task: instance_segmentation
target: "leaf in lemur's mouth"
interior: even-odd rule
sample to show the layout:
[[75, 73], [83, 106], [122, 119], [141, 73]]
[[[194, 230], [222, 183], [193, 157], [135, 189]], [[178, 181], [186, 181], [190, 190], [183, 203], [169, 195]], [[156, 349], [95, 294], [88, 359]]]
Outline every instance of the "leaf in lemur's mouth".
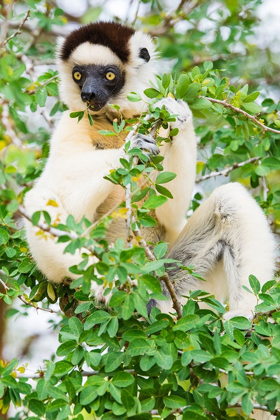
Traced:
[[94, 111], [98, 111], [102, 108], [103, 108], [105, 104], [101, 103], [87, 102], [88, 107], [89, 109]]

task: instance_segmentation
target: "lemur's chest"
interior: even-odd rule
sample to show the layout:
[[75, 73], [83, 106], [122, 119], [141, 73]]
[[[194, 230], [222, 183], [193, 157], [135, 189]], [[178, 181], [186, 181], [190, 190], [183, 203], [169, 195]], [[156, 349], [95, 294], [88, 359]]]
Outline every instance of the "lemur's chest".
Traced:
[[[98, 149], [109, 149], [120, 148], [125, 144], [125, 139], [128, 134], [126, 131], [115, 136], [104, 136], [102, 133], [107, 130], [112, 133], [113, 129], [112, 123], [110, 121], [102, 119], [97, 119], [94, 123], [92, 133], [93, 145]], [[125, 196], [124, 189], [120, 186], [115, 186], [113, 190], [99, 207], [98, 207], [94, 216], [96, 221], [102, 217], [116, 207], [120, 203], [125, 200]], [[116, 239], [121, 238], [125, 239], [126, 235], [126, 217], [124, 213], [116, 211], [113, 212], [114, 219], [109, 228], [107, 234], [107, 238], [109, 242], [114, 242]], [[164, 239], [165, 231], [163, 226], [158, 225], [153, 228], [142, 228], [141, 231], [146, 241], [157, 242]], [[139, 181], [139, 187], [142, 182], [141, 178]], [[138, 203], [140, 206], [142, 203]]]
[[115, 133], [113, 125], [106, 117], [100, 117], [95, 119], [94, 120], [94, 124], [90, 130], [90, 134], [92, 141], [93, 146], [100, 150], [105, 149], [118, 149], [122, 147], [125, 143], [125, 139], [128, 133], [127, 132]]

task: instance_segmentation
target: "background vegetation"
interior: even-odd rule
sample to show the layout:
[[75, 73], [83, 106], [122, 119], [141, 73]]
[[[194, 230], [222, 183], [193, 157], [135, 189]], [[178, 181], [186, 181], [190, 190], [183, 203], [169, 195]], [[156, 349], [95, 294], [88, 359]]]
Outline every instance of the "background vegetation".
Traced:
[[[50, 227], [48, 213], [28, 215], [22, 205], [24, 195], [41, 173], [49, 152], [49, 138], [56, 120], [65, 107], [58, 98], [59, 77], [53, 60], [56, 36], [67, 34], [75, 25], [110, 16], [109, 2], [86, 4], [85, 13], [77, 17], [59, 7], [63, 2], [28, 0], [24, 2], [11, 0], [1, 2], [0, 69], [0, 150], [0, 213], [1, 315], [20, 322], [21, 317], [48, 312], [57, 314], [51, 325], [57, 335], [57, 345], [51, 358], [42, 362], [36, 373], [30, 372], [23, 359], [2, 360], [0, 370], [0, 401], [1, 417], [13, 419], [46, 419], [51, 420], [99, 418], [106, 419], [149, 419], [153, 418], [180, 419], [252, 419], [257, 409], [280, 417], [280, 335], [279, 318], [280, 292], [279, 283], [273, 279], [261, 288], [257, 279], [250, 276], [251, 292], [259, 298], [253, 323], [240, 316], [224, 323], [222, 318], [225, 308], [211, 296], [201, 291], [191, 292], [187, 304], [182, 309], [175, 300], [173, 317], [154, 308], [149, 319], [145, 308], [150, 296], [161, 299], [160, 280], [172, 289], [165, 267], [166, 243], [159, 243], [153, 249], [141, 239], [141, 227], [153, 226], [152, 210], [169, 198], [168, 183], [174, 175], [162, 171], [153, 186], [148, 183], [139, 191], [134, 180], [141, 175], [147, 177], [156, 168], [161, 171], [160, 157], [147, 161], [140, 151], [128, 152], [117, 170], [108, 174], [108, 178], [130, 192], [130, 199], [98, 224], [91, 225], [85, 218], [78, 224], [70, 216], [65, 225]], [[127, 21], [136, 28], [141, 28], [157, 38], [165, 73], [146, 93], [152, 102], [171, 94], [188, 102], [195, 116], [196, 130], [199, 141], [199, 160], [197, 166], [197, 185], [190, 213], [197, 208], [205, 195], [226, 176], [247, 186], [266, 213], [273, 231], [278, 235], [280, 222], [280, 189], [277, 177], [280, 169], [279, 57], [273, 43], [266, 45], [256, 44], [262, 0], [181, 1], [176, 7], [153, 0], [122, 2], [127, 12]], [[41, 228], [41, 236], [50, 235], [64, 242], [69, 253], [82, 246], [88, 248], [101, 261], [85, 270], [85, 264], [72, 268], [82, 276], [69, 287], [55, 287], [47, 283], [30, 257], [22, 228], [21, 217], [28, 217]], [[108, 250], [104, 234], [109, 224], [116, 217], [128, 218], [128, 242], [119, 240]], [[92, 281], [99, 281], [96, 272], [102, 275], [108, 293], [113, 291], [109, 310], [95, 303], [90, 287]], [[136, 129], [145, 133], [153, 123], [165, 125], [171, 118], [168, 113], [153, 110], [149, 123], [142, 117]], [[208, 302], [209, 310], [199, 310], [198, 301]], [[139, 246], [131, 246], [129, 235], [138, 237]], [[134, 155], [142, 155], [143, 165], [135, 164]], [[113, 126], [116, 133], [127, 128], [122, 124]], [[149, 198], [141, 208], [138, 201], [149, 194]], [[5, 322], [1, 321], [0, 336], [3, 341]], [[142, 100], [138, 95], [130, 94], [130, 101]], [[197, 276], [193, 267], [181, 267]]]

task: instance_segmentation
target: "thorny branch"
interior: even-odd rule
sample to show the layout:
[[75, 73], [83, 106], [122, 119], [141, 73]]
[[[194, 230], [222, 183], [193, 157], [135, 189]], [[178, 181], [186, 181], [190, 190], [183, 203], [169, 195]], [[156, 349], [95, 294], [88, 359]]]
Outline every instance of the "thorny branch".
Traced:
[[253, 157], [245, 161], [238, 163], [236, 163], [233, 165], [232, 166], [220, 171], [215, 171], [200, 177], [197, 177], [196, 179], [196, 183], [199, 183], [213, 177], [220, 176], [228, 176], [228, 174], [232, 171], [236, 169], [244, 166], [249, 163], [252, 163], [260, 159], [260, 157]]

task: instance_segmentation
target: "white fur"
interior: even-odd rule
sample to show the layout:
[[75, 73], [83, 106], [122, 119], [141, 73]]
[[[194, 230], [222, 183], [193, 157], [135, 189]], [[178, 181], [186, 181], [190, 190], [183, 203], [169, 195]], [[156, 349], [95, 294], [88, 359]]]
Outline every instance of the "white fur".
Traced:
[[[166, 235], [160, 239], [170, 242], [171, 248], [170, 255], [178, 253], [183, 259], [190, 251], [197, 270], [208, 279], [206, 283], [186, 278], [184, 273], [178, 273], [180, 300], [185, 301], [181, 296], [196, 288], [206, 289], [223, 302], [228, 296], [231, 312], [226, 317], [244, 314], [250, 318], [256, 302], [254, 298], [242, 289], [242, 285], [248, 285], [248, 274], [255, 274], [262, 283], [272, 278], [274, 266], [274, 252], [275, 244], [262, 211], [244, 188], [237, 184], [231, 184], [218, 188], [193, 215], [187, 224], [185, 217], [190, 202], [195, 180], [196, 164], [196, 142], [191, 113], [186, 103], [172, 99], [163, 99], [159, 106], [165, 105], [170, 112], [179, 116], [176, 122], [171, 124], [171, 128], [179, 127], [179, 133], [171, 142], [162, 146], [161, 154], [165, 157], [163, 166], [165, 170], [177, 173], [177, 177], [167, 185], [174, 198], [156, 210], [156, 215], [161, 225], [165, 227]], [[124, 149], [97, 150], [93, 146], [92, 129], [85, 117], [78, 125], [76, 120], [69, 118], [69, 113], [65, 111], [51, 139], [51, 152], [45, 168], [33, 189], [25, 195], [25, 205], [30, 215], [39, 210], [46, 209], [50, 214], [53, 222], [64, 221], [69, 213], [78, 221], [85, 215], [91, 221], [96, 220], [97, 209], [111, 196], [122, 197], [122, 190], [103, 178], [111, 168], [116, 168]], [[154, 74], [155, 47], [150, 37], [137, 31], [130, 39], [130, 60], [124, 67], [126, 74], [126, 84], [117, 98], [112, 98], [126, 116], [139, 115], [143, 107], [143, 103], [130, 103], [127, 99], [127, 94], [133, 91], [142, 95]], [[26, 222], [27, 237], [32, 254], [39, 267], [49, 280], [56, 283], [62, 282], [65, 277], [76, 278], [69, 271], [69, 266], [80, 263], [82, 250], [74, 255], [63, 253], [64, 245], [58, 244], [48, 235], [38, 235], [38, 229]], [[72, 111], [84, 109], [78, 86], [72, 81], [72, 69], [75, 63], [84, 64], [112, 64], [123, 65], [115, 54], [106, 47], [84, 43], [75, 50], [67, 62], [58, 61], [61, 78], [60, 92], [63, 100]], [[140, 48], [147, 48], [152, 58], [148, 63], [138, 56]], [[171, 310], [171, 303], [158, 304], [164, 311]], [[95, 286], [98, 299], [102, 299], [102, 288]], [[214, 229], [207, 235], [202, 236], [212, 222]], [[59, 206], [47, 205], [50, 199], [55, 200]], [[96, 114], [106, 113], [106, 107]], [[220, 261], [218, 255], [223, 252]]]

